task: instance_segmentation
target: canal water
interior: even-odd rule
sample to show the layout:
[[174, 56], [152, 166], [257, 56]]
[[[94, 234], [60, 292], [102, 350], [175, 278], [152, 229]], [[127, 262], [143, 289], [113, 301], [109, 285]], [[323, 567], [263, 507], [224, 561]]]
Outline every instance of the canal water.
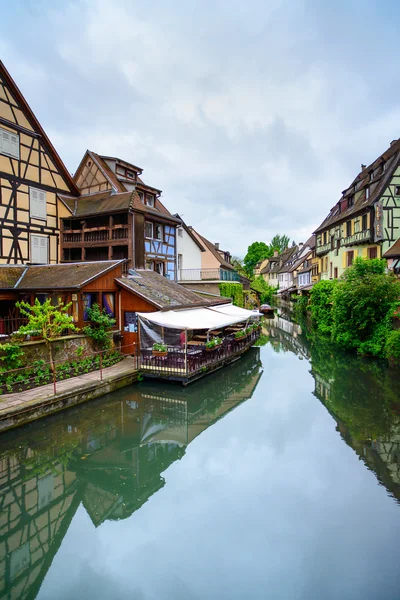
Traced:
[[282, 315], [264, 323], [263, 347], [253, 348], [235, 364], [185, 389], [175, 384], [142, 383], [1, 436], [0, 457], [0, 599], [83, 600], [234, 600], [238, 599], [305, 600], [399, 600], [400, 594], [400, 376], [382, 365], [340, 354], [313, 339]]

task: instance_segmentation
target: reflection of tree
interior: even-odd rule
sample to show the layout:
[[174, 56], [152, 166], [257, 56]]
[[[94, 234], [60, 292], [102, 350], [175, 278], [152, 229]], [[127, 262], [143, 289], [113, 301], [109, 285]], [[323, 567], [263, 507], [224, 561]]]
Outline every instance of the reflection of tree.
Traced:
[[185, 389], [177, 385], [143, 384], [121, 390], [115, 395], [65, 411], [55, 416], [3, 435], [0, 459], [0, 507], [3, 513], [0, 528], [0, 569], [5, 575], [0, 582], [0, 600], [13, 597], [25, 600], [35, 597], [79, 505], [83, 504], [95, 527], [106, 521], [127, 518], [166, 484], [162, 473], [175, 461], [183, 457], [189, 443], [206, 429], [252, 395], [262, 372], [258, 349], [250, 349], [238, 362]]
[[400, 500], [400, 417], [398, 412], [400, 395], [400, 379], [395, 371], [375, 359], [370, 360], [343, 352], [332, 346], [329, 342], [314, 335], [302, 324], [301, 333], [295, 337], [288, 337], [287, 326], [281, 328], [279, 319], [275, 320], [266, 326], [271, 339], [297, 355], [308, 357], [311, 363], [311, 372], [315, 381], [315, 395], [325, 406], [336, 421], [342, 437], [359, 455], [376, 474], [378, 479]]

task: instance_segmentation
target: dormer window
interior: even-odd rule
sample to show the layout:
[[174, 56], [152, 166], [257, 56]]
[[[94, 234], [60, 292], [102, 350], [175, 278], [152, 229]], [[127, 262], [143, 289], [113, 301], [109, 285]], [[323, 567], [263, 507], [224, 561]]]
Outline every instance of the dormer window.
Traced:
[[125, 168], [121, 167], [123, 166], [117, 165], [116, 168], [116, 173], [120, 175], [123, 175], [124, 176], [126, 172]]
[[127, 178], [135, 179], [135, 173], [131, 171], [127, 170], [126, 173]]
[[374, 174], [372, 170], [369, 172], [369, 181], [372, 181], [373, 179]]
[[154, 196], [149, 194], [146, 194], [146, 205], [150, 207], [154, 207]]
[[143, 192], [141, 192], [139, 191], [138, 193], [140, 201], [142, 202], [143, 205], [144, 203], [144, 196]]
[[354, 204], [354, 196], [352, 195], [353, 196], [349, 196], [348, 201], [348, 207], [352, 207]]
[[366, 188], [366, 199], [369, 199], [370, 195], [370, 188], [368, 185]]

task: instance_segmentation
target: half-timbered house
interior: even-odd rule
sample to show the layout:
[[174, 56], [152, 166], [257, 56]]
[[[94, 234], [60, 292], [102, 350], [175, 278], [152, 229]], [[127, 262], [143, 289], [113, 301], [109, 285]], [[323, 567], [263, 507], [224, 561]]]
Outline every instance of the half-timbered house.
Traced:
[[67, 214], [66, 206], [58, 204], [57, 193], [66, 193], [72, 196], [79, 194], [77, 188], [66, 168], [22, 94], [0, 60], [0, 264], [51, 263], [58, 263], [59, 241], [59, 223], [61, 218]]
[[77, 199], [66, 195], [59, 195], [69, 214], [62, 221], [61, 248], [61, 261], [71, 261], [127, 259], [130, 267], [153, 270], [173, 280], [176, 280], [176, 227], [180, 225], [180, 219], [173, 217], [160, 200], [161, 191], [144, 183], [140, 176], [143, 169], [115, 157], [101, 156], [88, 150], [85, 154], [74, 176], [74, 180], [82, 193]]
[[337, 279], [347, 267], [351, 266], [355, 258], [381, 258], [399, 237], [400, 227], [400, 139], [392, 141], [387, 150], [368, 166], [361, 164], [361, 170], [350, 186], [344, 190], [340, 199], [333, 207], [323, 222], [316, 230], [316, 254], [319, 259], [319, 270], [322, 279]]

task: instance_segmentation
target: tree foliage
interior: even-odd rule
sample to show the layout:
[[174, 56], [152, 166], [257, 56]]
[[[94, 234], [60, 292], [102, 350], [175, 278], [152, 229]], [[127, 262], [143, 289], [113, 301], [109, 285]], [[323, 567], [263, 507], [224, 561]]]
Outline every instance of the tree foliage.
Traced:
[[277, 289], [267, 284], [262, 275], [257, 276], [251, 285], [251, 289], [255, 291], [259, 294], [261, 304], [266, 303], [270, 303], [272, 299], [272, 295], [273, 295]]
[[276, 234], [272, 239], [269, 247], [270, 247], [271, 251], [277, 250], [280, 254], [281, 253], [289, 246], [290, 240], [289, 236], [288, 236], [284, 234], [282, 235]]
[[315, 285], [311, 293], [311, 316], [319, 332], [328, 335], [333, 342], [345, 349], [353, 349], [362, 354], [368, 354], [376, 356], [387, 356], [387, 339], [393, 328], [392, 319], [395, 308], [399, 305], [400, 285], [392, 273], [385, 273], [385, 261], [377, 259], [367, 260], [358, 257], [354, 262], [353, 266], [347, 269], [339, 281], [322, 281]]
[[61, 336], [65, 330], [69, 330], [70, 332], [77, 331], [77, 329], [73, 322], [73, 317], [67, 313], [72, 303], [65, 305], [61, 302], [56, 305], [52, 304], [51, 299], [47, 299], [42, 305], [36, 297], [35, 304], [31, 305], [23, 301], [15, 303], [19, 309], [21, 314], [27, 317], [28, 321], [26, 325], [22, 325], [19, 329], [20, 333], [41, 335], [46, 344], [52, 371], [54, 372], [55, 368], [51, 343], [55, 339]]
[[234, 305], [240, 307], [244, 307], [244, 300], [243, 285], [239, 283], [229, 282], [219, 282], [219, 288], [221, 296], [228, 298], [231, 298]]
[[251, 275], [256, 264], [262, 260], [271, 256], [272, 256], [273, 252], [267, 244], [263, 242], [253, 242], [248, 248], [247, 254], [244, 259], [244, 267], [247, 273]]

